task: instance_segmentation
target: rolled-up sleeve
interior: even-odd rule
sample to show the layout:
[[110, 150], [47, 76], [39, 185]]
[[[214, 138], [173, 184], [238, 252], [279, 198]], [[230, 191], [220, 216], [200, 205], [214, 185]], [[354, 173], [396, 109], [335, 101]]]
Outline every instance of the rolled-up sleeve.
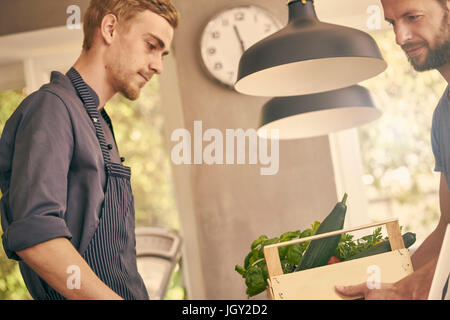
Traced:
[[71, 239], [71, 234], [64, 219], [66, 211], [68, 179], [68, 172], [71, 161], [74, 143], [73, 132], [69, 113], [63, 101], [53, 93], [41, 90], [30, 96], [24, 107], [12, 142], [14, 147], [12, 155], [11, 174], [8, 196], [6, 202], [8, 213], [7, 225], [2, 236], [6, 254], [13, 259], [20, 260], [16, 253], [40, 243], [56, 238], [63, 237]]

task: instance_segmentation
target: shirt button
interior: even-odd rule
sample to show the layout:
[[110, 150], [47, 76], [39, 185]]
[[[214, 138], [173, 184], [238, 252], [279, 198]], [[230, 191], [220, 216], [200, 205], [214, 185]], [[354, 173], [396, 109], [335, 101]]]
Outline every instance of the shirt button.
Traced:
[[120, 158], [120, 159], [122, 163], [125, 162], [125, 158], [123, 157]]
[[112, 144], [108, 144], [110, 145], [107, 145], [107, 148], [110, 150], [114, 149], [113, 148]]

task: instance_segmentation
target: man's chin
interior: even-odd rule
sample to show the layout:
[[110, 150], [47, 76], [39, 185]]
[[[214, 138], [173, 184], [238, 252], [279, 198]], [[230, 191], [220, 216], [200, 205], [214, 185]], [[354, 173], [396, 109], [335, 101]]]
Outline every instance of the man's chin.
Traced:
[[409, 59], [410, 63], [414, 69], [414, 70], [418, 72], [422, 72], [430, 70], [423, 62], [422, 64], [414, 62], [414, 60], [413, 59]]
[[427, 62], [427, 58], [426, 54], [422, 53], [421, 55], [412, 57], [408, 55], [409, 54], [405, 52], [409, 62], [414, 69], [419, 72], [423, 71], [427, 71], [425, 69]]
[[137, 100], [140, 96], [140, 90], [129, 90], [125, 91], [124, 90], [120, 91], [120, 94], [129, 100], [133, 101]]
[[445, 62], [437, 63], [430, 63], [429, 61], [425, 61], [425, 62], [420, 64], [416, 63], [410, 60], [411, 64], [415, 70], [415, 71], [420, 72], [424, 72], [437, 69], [441, 67], [445, 64]]
[[408, 59], [415, 71], [419, 72], [423, 72], [428, 71], [434, 69], [433, 65], [429, 65], [431, 64], [426, 60], [428, 59], [418, 59], [412, 58], [408, 56]]
[[416, 71], [421, 72], [437, 69], [441, 67], [449, 62], [449, 57], [447, 53], [444, 53], [444, 49], [439, 51], [428, 51], [425, 55], [425, 53], [420, 56], [414, 57], [412, 58], [408, 56], [408, 60]]

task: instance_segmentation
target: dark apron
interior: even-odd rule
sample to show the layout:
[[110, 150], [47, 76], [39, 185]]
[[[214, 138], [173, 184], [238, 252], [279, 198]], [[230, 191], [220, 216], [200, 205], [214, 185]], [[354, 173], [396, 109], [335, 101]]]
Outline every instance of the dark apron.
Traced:
[[[103, 206], [99, 218], [99, 224], [86, 250], [82, 256], [97, 276], [109, 287], [124, 299], [129, 300], [148, 300], [149, 297], [143, 281], [137, 270], [136, 253], [134, 201], [131, 188], [130, 179], [131, 173], [130, 168], [116, 163], [112, 163], [99, 118], [101, 116], [108, 116], [104, 110], [100, 115], [90, 94], [83, 80], [76, 70], [71, 68], [67, 74], [82, 100], [87, 111], [93, 122], [103, 155], [105, 166], [107, 183]], [[62, 296], [47, 284], [47, 299], [64, 300]], [[84, 278], [81, 274], [81, 284]], [[106, 122], [110, 123], [109, 117]]]

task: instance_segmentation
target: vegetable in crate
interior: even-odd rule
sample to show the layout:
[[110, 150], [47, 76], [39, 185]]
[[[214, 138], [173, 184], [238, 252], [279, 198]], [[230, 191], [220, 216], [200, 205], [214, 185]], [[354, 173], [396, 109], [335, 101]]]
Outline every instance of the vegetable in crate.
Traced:
[[382, 227], [377, 227], [372, 234], [364, 236], [356, 240], [352, 240], [354, 236], [347, 233], [343, 234], [334, 254], [338, 258], [343, 261], [367, 249], [372, 247], [378, 243], [388, 239], [387, 237], [383, 238], [382, 231], [381, 233]]
[[338, 263], [342, 261], [338, 258], [334, 256], [332, 256], [329, 260], [327, 264], [329, 264], [327, 265]]
[[[295, 270], [295, 271], [308, 269], [326, 265], [334, 253], [341, 239], [341, 235], [324, 238], [311, 241], [299, 265]], [[345, 193], [342, 201], [337, 203], [332, 211], [322, 222], [317, 230], [316, 234], [321, 234], [339, 230], [343, 228], [347, 208], [346, 204], [347, 194]]]
[[246, 281], [245, 281], [248, 288], [246, 293], [250, 296], [251, 296], [255, 295], [265, 290], [267, 285], [267, 281], [264, 278], [262, 269], [258, 266], [253, 266], [248, 269], [246, 277]]
[[[264, 246], [275, 243], [289, 241], [298, 238], [308, 237], [314, 235], [321, 223], [317, 221], [310, 227], [312, 228], [302, 231], [291, 231], [284, 233], [278, 238], [268, 239], [267, 235], [262, 235], [252, 243], [250, 247], [251, 251], [247, 255], [244, 260], [244, 266], [236, 265], [235, 269], [245, 280], [247, 288], [246, 292], [249, 298], [264, 291], [267, 287], [268, 272], [263, 250]], [[305, 242], [278, 248], [280, 259], [284, 273], [290, 273], [299, 264], [303, 253], [309, 242]]]
[[[366, 257], [391, 251], [391, 248], [389, 240], [385, 240], [361, 252], [346, 259], [346, 261], [361, 258]], [[417, 236], [413, 233], [409, 232], [407, 233], [406, 233], [402, 236], [405, 247], [405, 248], [409, 248], [415, 241]]]

